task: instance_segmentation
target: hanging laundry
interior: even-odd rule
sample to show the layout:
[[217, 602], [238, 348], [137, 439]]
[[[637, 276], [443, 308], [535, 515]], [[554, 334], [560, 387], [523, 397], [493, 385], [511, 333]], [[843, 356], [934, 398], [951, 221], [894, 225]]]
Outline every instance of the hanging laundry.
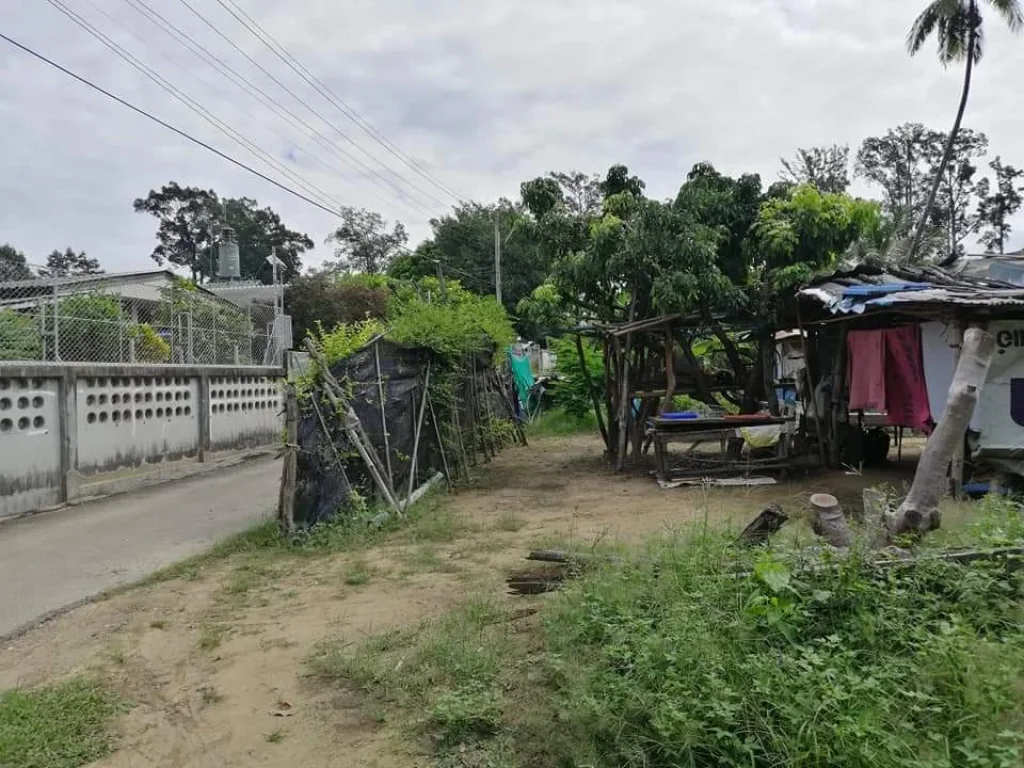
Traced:
[[910, 427], [930, 432], [933, 424], [930, 410], [924, 368], [920, 325], [915, 324], [884, 330], [885, 364], [885, 407], [890, 425]]
[[886, 395], [885, 358], [885, 341], [883, 331], [869, 330], [871, 331], [850, 331], [847, 338], [848, 357], [849, 409], [855, 411], [882, 411], [885, 407]]

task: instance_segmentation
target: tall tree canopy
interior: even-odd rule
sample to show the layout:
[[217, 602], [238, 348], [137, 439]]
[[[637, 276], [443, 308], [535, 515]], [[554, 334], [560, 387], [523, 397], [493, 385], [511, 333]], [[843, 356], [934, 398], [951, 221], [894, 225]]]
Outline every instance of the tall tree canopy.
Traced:
[[134, 211], [152, 214], [158, 221], [157, 237], [158, 243], [151, 256], [158, 264], [168, 263], [187, 269], [192, 279], [198, 282], [216, 275], [216, 245], [220, 227], [229, 226], [234, 229], [239, 249], [241, 278], [272, 282], [272, 270], [267, 260], [276, 247], [278, 258], [284, 263], [283, 278], [288, 279], [300, 274], [302, 254], [313, 247], [313, 242], [307, 235], [291, 230], [284, 225], [279, 215], [269, 207], [260, 208], [256, 200], [248, 198], [219, 198], [215, 191], [181, 186], [174, 181], [157, 190], [151, 190], [147, 197], [134, 200]]
[[843, 193], [848, 189], [850, 181], [849, 176], [849, 147], [845, 145], [833, 145], [824, 147], [799, 148], [793, 159], [780, 158], [782, 169], [779, 177], [784, 181], [794, 185], [809, 184], [826, 193]]
[[391, 262], [403, 252], [408, 237], [403, 224], [397, 221], [389, 230], [387, 223], [380, 214], [368, 210], [344, 206], [341, 210], [342, 224], [327, 237], [327, 243], [335, 245], [335, 260], [326, 262], [325, 267], [329, 270], [352, 272], [361, 272], [371, 275], [383, 273]]
[[1024, 172], [1012, 166], [1003, 164], [1001, 158], [997, 156], [989, 165], [995, 176], [991, 185], [988, 179], [983, 179], [979, 184], [980, 200], [978, 205], [977, 218], [980, 229], [980, 241], [990, 251], [1004, 253], [1007, 239], [1012, 229], [1009, 219], [1020, 210], [1024, 191]]
[[215, 235], [217, 211], [219, 202], [215, 192], [194, 187], [183, 187], [173, 181], [158, 190], [151, 190], [145, 198], [136, 199], [133, 204], [134, 211], [147, 213], [158, 219], [157, 237], [158, 243], [150, 257], [158, 264], [168, 263], [188, 270], [191, 278], [195, 282], [213, 274], [211, 256]]
[[46, 267], [40, 271], [41, 276], [52, 277], [64, 277], [78, 275], [100, 274], [104, 272], [97, 259], [89, 257], [84, 252], [77, 252], [69, 247], [63, 251], [55, 250], [50, 253], [46, 261]]
[[2, 244], [0, 248], [0, 280], [6, 281], [25, 280], [30, 279], [34, 276], [27, 263], [25, 255], [9, 244]]

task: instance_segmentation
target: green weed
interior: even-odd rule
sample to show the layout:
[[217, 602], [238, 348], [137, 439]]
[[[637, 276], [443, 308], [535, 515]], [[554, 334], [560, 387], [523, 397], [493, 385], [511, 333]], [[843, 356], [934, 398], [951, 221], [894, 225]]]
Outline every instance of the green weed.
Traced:
[[356, 560], [347, 567], [344, 574], [344, 584], [351, 586], [361, 586], [366, 584], [370, 581], [372, 574], [371, 567], [363, 560]]
[[225, 638], [230, 633], [230, 628], [222, 624], [206, 624], [201, 627], [198, 642], [198, 646], [200, 650], [208, 652], [214, 650], [220, 646]]
[[265, 741], [272, 744], [276, 744], [282, 742], [285, 738], [287, 734], [285, 730], [281, 728], [279, 728], [269, 733], [264, 735]]
[[11, 690], [0, 693], [0, 766], [7, 768], [76, 768], [104, 757], [113, 750], [112, 720], [124, 709], [118, 698], [96, 681], [77, 678], [65, 682], [33, 690]]

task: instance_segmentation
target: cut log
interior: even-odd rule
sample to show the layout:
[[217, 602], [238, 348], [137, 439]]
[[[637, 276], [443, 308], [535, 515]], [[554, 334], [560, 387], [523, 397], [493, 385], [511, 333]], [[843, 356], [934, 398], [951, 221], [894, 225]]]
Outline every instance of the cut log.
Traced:
[[839, 548], [849, 548], [853, 541], [853, 537], [838, 501], [835, 496], [828, 494], [815, 494], [810, 497], [810, 502], [814, 510], [814, 517], [812, 521], [812, 528], [816, 534], [824, 538], [833, 546]]
[[941, 520], [938, 506], [946, 487], [946, 472], [958, 446], [963, 440], [988, 373], [995, 347], [994, 336], [977, 326], [971, 326], [964, 332], [962, 347], [944, 413], [926, 445], [919, 462], [909, 494], [894, 513], [886, 516], [885, 526], [890, 536], [911, 532], [921, 534], [939, 527]]
[[778, 505], [773, 504], [761, 512], [741, 533], [736, 543], [745, 546], [750, 546], [766, 542], [771, 535], [781, 528], [789, 518]]

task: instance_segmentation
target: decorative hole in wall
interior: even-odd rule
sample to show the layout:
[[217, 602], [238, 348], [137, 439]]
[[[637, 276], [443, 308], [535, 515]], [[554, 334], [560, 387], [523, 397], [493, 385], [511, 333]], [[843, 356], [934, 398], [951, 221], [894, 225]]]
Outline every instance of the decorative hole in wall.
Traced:
[[105, 411], [99, 411], [99, 423], [106, 423], [109, 417], [108, 413]]
[[14, 425], [13, 421], [9, 418], [0, 419], [0, 432], [9, 432], [13, 429]]
[[35, 416], [32, 423], [33, 427], [37, 429], [41, 429], [45, 427], [45, 419], [41, 416]]
[[4, 397], [0, 399], [0, 410], [9, 410], [12, 406], [12, 402], [10, 398]]
[[29, 399], [26, 397], [19, 397], [17, 401], [17, 405], [19, 409], [27, 409], [29, 406]]

